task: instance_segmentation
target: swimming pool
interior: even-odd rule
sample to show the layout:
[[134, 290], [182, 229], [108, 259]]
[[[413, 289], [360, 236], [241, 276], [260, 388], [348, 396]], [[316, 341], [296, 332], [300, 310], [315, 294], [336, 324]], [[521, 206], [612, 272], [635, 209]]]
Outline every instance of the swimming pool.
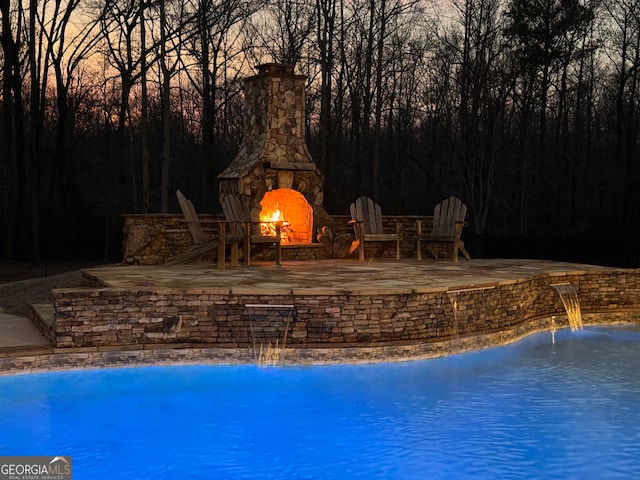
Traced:
[[501, 479], [640, 478], [640, 332], [631, 329], [593, 328], [580, 332], [558, 331], [552, 344], [551, 332], [537, 334], [513, 345], [439, 359], [385, 364], [271, 368], [248, 366], [175, 366], [58, 372], [0, 377], [0, 455], [72, 455], [74, 479], [348, 479], [352, 478], [411, 479], [482, 478]]

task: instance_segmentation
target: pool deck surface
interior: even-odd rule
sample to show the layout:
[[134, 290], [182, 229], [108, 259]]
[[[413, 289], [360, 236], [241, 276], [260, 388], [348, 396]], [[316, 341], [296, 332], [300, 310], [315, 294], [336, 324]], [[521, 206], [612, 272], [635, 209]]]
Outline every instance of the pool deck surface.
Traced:
[[447, 260], [435, 260], [419, 261], [406, 259], [398, 261], [378, 259], [362, 263], [350, 260], [325, 260], [284, 262], [282, 266], [262, 262], [248, 267], [238, 267], [219, 270], [214, 266], [201, 263], [168, 267], [160, 266], [130, 266], [93, 268], [84, 270], [110, 287], [130, 290], [159, 289], [203, 289], [237, 293], [268, 294], [349, 292], [366, 294], [474, 288], [533, 277], [539, 274], [612, 270], [606, 267], [540, 260], [496, 259], [461, 260], [457, 263]]
[[[457, 263], [447, 260], [422, 260], [405, 259], [400, 261], [377, 259], [362, 263], [352, 260], [285, 261], [281, 267], [269, 262], [261, 262], [247, 267], [243, 266], [218, 270], [214, 265], [203, 263], [172, 266], [110, 266], [85, 269], [85, 274], [99, 279], [105, 286], [132, 291], [150, 289], [203, 289], [236, 293], [271, 294], [277, 295], [302, 293], [311, 294], [329, 294], [337, 292], [346, 292], [366, 294], [442, 290], [458, 290], [475, 288], [534, 277], [541, 274], [556, 274], [619, 270], [615, 268], [572, 263], [521, 259], [473, 259], [469, 261], [462, 259]], [[19, 351], [24, 354], [50, 345], [30, 319], [5, 313], [0, 310], [0, 352]]]

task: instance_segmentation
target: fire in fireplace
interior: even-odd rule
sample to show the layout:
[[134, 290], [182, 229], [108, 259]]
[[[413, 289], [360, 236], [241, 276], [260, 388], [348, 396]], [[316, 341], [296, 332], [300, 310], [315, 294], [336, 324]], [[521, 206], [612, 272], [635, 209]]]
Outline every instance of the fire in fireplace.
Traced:
[[236, 157], [218, 177], [221, 203], [225, 195], [238, 195], [251, 213], [252, 220], [271, 222], [284, 221], [282, 243], [295, 244], [311, 243], [314, 239], [313, 232], [326, 223], [327, 214], [322, 207], [324, 179], [308, 151], [305, 139], [305, 101], [304, 94], [305, 76], [295, 75], [290, 65], [266, 64], [258, 66], [258, 74], [245, 79], [244, 90], [245, 95], [243, 140]]
[[261, 225], [263, 234], [271, 235], [275, 234], [275, 221], [282, 221], [283, 225], [281, 229], [281, 244], [303, 244], [312, 242], [313, 220], [313, 210], [302, 194], [290, 188], [280, 188], [266, 193], [260, 203], [261, 207], [260, 217]]

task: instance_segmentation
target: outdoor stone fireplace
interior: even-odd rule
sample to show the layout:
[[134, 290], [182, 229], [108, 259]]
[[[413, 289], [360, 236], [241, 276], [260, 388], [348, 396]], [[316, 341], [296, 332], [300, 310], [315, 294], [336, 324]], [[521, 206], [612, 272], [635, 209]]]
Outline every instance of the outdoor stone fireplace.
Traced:
[[225, 195], [238, 195], [249, 210], [253, 221], [285, 221], [283, 244], [305, 244], [314, 241], [313, 231], [327, 223], [328, 216], [323, 207], [323, 189], [324, 179], [308, 151], [305, 139], [305, 99], [304, 94], [305, 76], [295, 75], [291, 66], [276, 64], [259, 65], [257, 75], [245, 79], [244, 92], [245, 97], [243, 139], [238, 152], [231, 164], [219, 175], [219, 191], [221, 203]]

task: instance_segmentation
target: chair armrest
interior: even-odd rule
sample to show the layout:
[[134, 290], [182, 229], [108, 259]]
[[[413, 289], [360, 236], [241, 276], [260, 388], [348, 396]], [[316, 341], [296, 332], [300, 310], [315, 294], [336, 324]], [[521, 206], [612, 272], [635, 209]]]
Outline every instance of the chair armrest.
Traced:
[[[432, 230], [433, 226], [433, 224], [434, 216], [426, 216], [419, 220], [416, 220], [416, 229], [417, 235], [427, 234], [429, 232], [427, 230]], [[425, 228], [425, 232], [423, 230], [423, 225]]]
[[179, 222], [188, 224], [190, 223], [211, 224], [215, 224], [221, 221], [222, 220], [214, 219], [210, 218], [206, 219], [188, 220], [184, 218], [180, 219]]
[[349, 225], [353, 225], [354, 227], [354, 232], [356, 236], [356, 239], [363, 239], [364, 235], [364, 221], [360, 220], [355, 220], [353, 219], [348, 222]]

